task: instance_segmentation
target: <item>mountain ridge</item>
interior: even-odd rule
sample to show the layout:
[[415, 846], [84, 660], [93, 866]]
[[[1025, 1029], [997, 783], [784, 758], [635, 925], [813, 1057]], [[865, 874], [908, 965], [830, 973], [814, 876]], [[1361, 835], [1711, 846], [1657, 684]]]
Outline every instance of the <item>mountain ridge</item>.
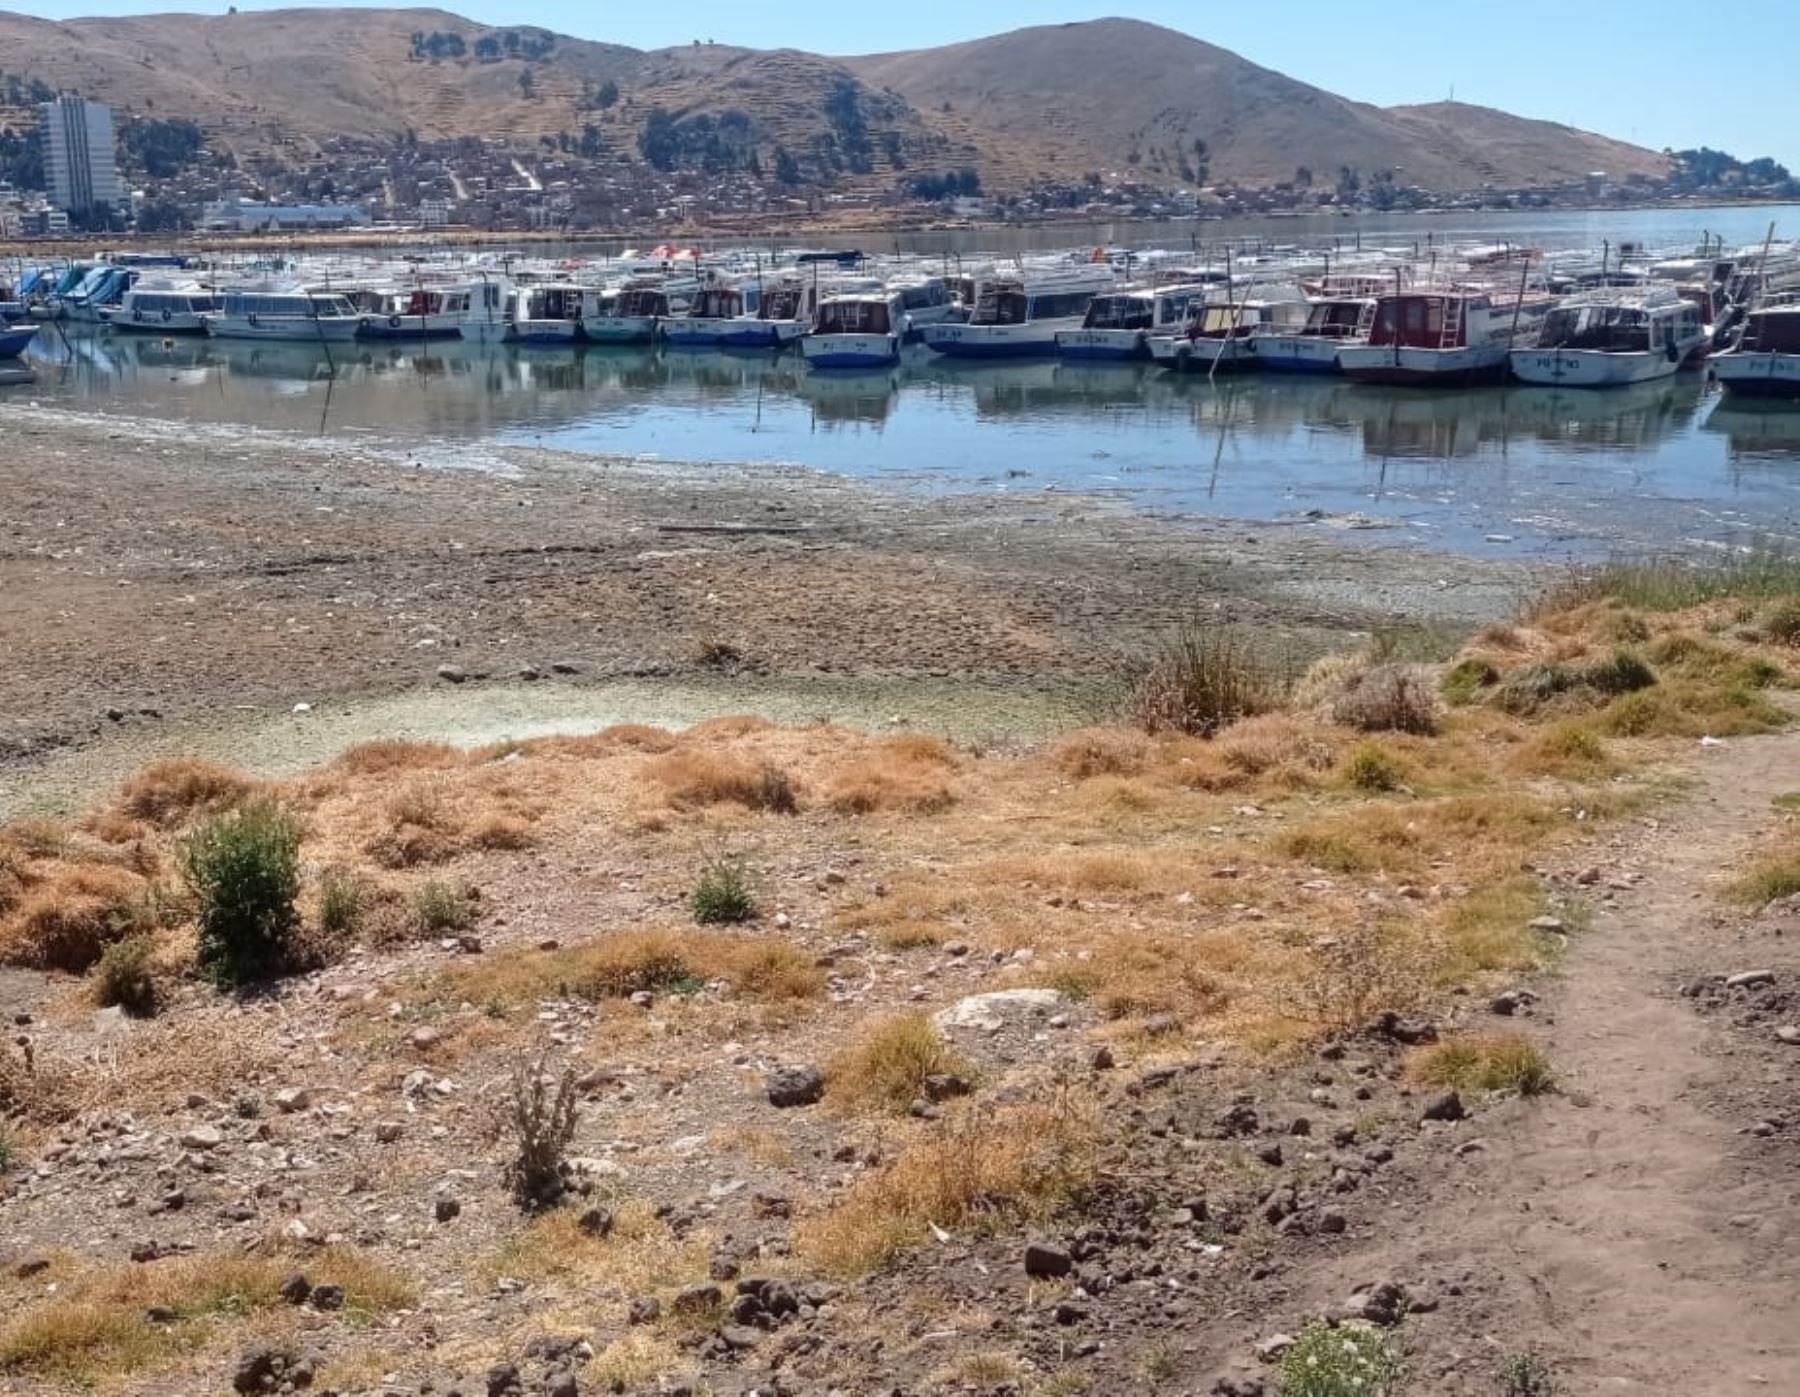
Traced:
[[[752, 149], [811, 152], [820, 175], [891, 182], [901, 170], [974, 165], [992, 190], [1089, 177], [1173, 187], [1212, 181], [1262, 187], [1310, 177], [1328, 186], [1346, 169], [1446, 191], [1568, 182], [1601, 168], [1614, 178], [1663, 173], [1665, 156], [1593, 133], [1485, 108], [1443, 103], [1381, 108], [1314, 87], [1181, 32], [1124, 18], [1040, 26], [943, 46], [856, 57], [702, 44], [649, 51], [562, 35], [532, 25], [488, 26], [437, 8], [259, 10], [230, 15], [160, 14], [51, 21], [0, 11], [0, 70], [107, 101], [129, 114], [195, 119], [231, 153], [303, 161], [332, 139], [499, 137], [522, 145], [592, 125], [615, 150], [632, 151], [649, 112], [742, 114]], [[826, 115], [833, 92], [851, 90], [850, 123]], [[616, 89], [619, 101], [597, 108], [593, 93]]]

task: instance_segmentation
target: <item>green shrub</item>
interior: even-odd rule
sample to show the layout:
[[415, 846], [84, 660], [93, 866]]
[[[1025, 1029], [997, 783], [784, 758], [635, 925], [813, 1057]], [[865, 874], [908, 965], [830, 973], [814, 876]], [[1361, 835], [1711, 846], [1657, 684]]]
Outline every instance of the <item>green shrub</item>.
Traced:
[[1376, 742], [1363, 742], [1348, 754], [1343, 763], [1343, 777], [1348, 784], [1359, 790], [1371, 793], [1393, 792], [1403, 786], [1403, 771], [1395, 758]]
[[1397, 1392], [1403, 1367], [1385, 1335], [1378, 1330], [1355, 1326], [1333, 1327], [1322, 1321], [1313, 1321], [1280, 1359], [1280, 1397], [1388, 1397]]
[[267, 979], [297, 967], [299, 961], [297, 897], [300, 885], [299, 852], [301, 829], [297, 819], [273, 799], [258, 799], [208, 821], [195, 832], [185, 850], [184, 871], [198, 911], [198, 958], [201, 968], [220, 985], [241, 985]]
[[718, 856], [707, 859], [692, 894], [691, 906], [694, 919], [701, 924], [735, 924], [750, 920], [755, 915], [755, 905], [745, 866], [740, 859]]
[[155, 943], [148, 934], [137, 933], [113, 943], [103, 951], [94, 971], [94, 992], [96, 1000], [103, 1007], [118, 1006], [130, 1014], [147, 1017], [155, 1014], [158, 1002], [157, 988], [151, 964]]
[[473, 924], [475, 916], [475, 901], [466, 890], [438, 880], [429, 880], [416, 889], [412, 897], [412, 907], [415, 924], [421, 934], [436, 934], [448, 931], [463, 931]]
[[1446, 672], [1440, 684], [1440, 691], [1446, 701], [1454, 706], [1462, 706], [1473, 702], [1481, 690], [1489, 687], [1498, 682], [1500, 675], [1496, 667], [1488, 661], [1477, 658], [1466, 658], [1453, 666]]
[[14, 1154], [14, 1148], [11, 1132], [4, 1120], [0, 1120], [0, 1174], [5, 1173], [11, 1165]]
[[1125, 678], [1126, 706], [1132, 721], [1149, 732], [1175, 732], [1206, 737], [1238, 720], [1278, 708], [1291, 687], [1292, 674], [1277, 666], [1240, 631], [1219, 623], [1205, 622], [1185, 626], [1148, 659], [1128, 668]]
[[1496, 1371], [1496, 1382], [1503, 1397], [1555, 1397], [1557, 1387], [1548, 1364], [1534, 1352], [1527, 1351], [1506, 1355]]
[[318, 887], [318, 922], [321, 931], [334, 938], [346, 938], [354, 935], [361, 925], [369, 894], [368, 881], [356, 872], [330, 867], [321, 874]]
[[1579, 665], [1548, 663], [1525, 666], [1508, 674], [1493, 688], [1491, 700], [1496, 707], [1515, 716], [1531, 716], [1560, 696], [1583, 691], [1597, 697], [1612, 697], [1642, 690], [1657, 683], [1656, 674], [1642, 658], [1629, 650], [1619, 650], [1609, 657]]

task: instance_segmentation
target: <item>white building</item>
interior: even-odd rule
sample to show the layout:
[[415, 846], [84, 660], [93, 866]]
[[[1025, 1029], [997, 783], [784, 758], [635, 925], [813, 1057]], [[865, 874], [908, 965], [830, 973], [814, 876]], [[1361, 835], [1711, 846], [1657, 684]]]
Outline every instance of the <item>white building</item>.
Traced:
[[41, 106], [47, 176], [52, 204], [61, 209], [74, 212], [102, 206], [112, 208], [124, 202], [125, 192], [117, 172], [115, 138], [110, 107], [65, 94]]
[[254, 232], [327, 230], [368, 225], [370, 220], [366, 212], [358, 206], [310, 204], [276, 205], [233, 197], [210, 205], [203, 212], [202, 226], [208, 230]]

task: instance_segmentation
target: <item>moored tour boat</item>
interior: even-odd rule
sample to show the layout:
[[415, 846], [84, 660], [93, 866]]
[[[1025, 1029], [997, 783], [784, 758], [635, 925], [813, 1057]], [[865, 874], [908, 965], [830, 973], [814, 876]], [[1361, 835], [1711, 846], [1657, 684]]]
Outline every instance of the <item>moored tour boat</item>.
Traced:
[[1091, 301], [1080, 328], [1058, 331], [1055, 338], [1058, 355], [1070, 359], [1103, 360], [1129, 360], [1150, 358], [1149, 337], [1172, 333], [1186, 322], [1191, 306], [1204, 298], [1212, 288], [1205, 285], [1184, 283], [1157, 288], [1142, 288], [1098, 295]]
[[29, 325], [7, 328], [0, 328], [0, 361], [17, 359], [31, 342], [38, 332], [37, 325]]
[[219, 309], [202, 315], [208, 333], [216, 338], [334, 343], [354, 341], [365, 320], [343, 294], [299, 289], [235, 289], [224, 292]]
[[1368, 341], [1343, 347], [1337, 356], [1341, 370], [1354, 381], [1412, 386], [1451, 385], [1505, 381], [1513, 344], [1533, 344], [1551, 303], [1540, 292], [1510, 297], [1484, 288], [1448, 287], [1381, 295]]
[[205, 314], [221, 309], [222, 296], [196, 284], [180, 285], [169, 283], [157, 285], [141, 282], [125, 293], [119, 306], [103, 313], [104, 322], [116, 331], [164, 334], [206, 334]]
[[1599, 290], [1576, 296], [1552, 309], [1542, 324], [1535, 348], [1514, 349], [1509, 357], [1513, 375], [1527, 384], [1593, 388], [1644, 382], [1673, 375], [1683, 365], [1704, 354], [1708, 341], [1699, 306], [1667, 287], [1644, 290]]
[[983, 279], [976, 287], [972, 311], [966, 323], [941, 322], [924, 326], [921, 337], [926, 346], [938, 354], [957, 358], [1020, 357], [1055, 353], [1058, 332], [1080, 328], [1091, 300], [1113, 289], [1113, 269], [1103, 264]]
[[1376, 301], [1374, 296], [1335, 296], [1310, 302], [1305, 323], [1298, 328], [1262, 327], [1253, 333], [1246, 349], [1259, 370], [1286, 373], [1330, 374], [1339, 372], [1339, 352], [1347, 346], [1367, 342], [1374, 320]]
[[590, 342], [602, 344], [646, 344], [654, 341], [660, 322], [687, 310], [687, 298], [675, 292], [660, 278], [630, 280], [618, 293], [611, 311], [584, 321], [584, 334]]
[[513, 342], [530, 345], [573, 345], [586, 338], [586, 323], [605, 314], [612, 304], [612, 298], [598, 288], [566, 283], [541, 283], [515, 288], [510, 313], [510, 337]]
[[1184, 328], [1173, 334], [1153, 336], [1148, 340], [1153, 359], [1164, 368], [1179, 373], [1213, 374], [1257, 366], [1250, 347], [1256, 334], [1298, 330], [1307, 323], [1308, 305], [1297, 293], [1255, 297], [1233, 302], [1195, 303]]
[[745, 315], [745, 294], [739, 287], [716, 283], [702, 288], [685, 313], [673, 315], [660, 321], [660, 333], [670, 346], [682, 348], [716, 347], [723, 343], [733, 323]]
[[501, 279], [486, 279], [458, 284], [426, 284], [378, 295], [359, 332], [362, 338], [410, 341], [456, 339], [474, 342], [493, 342], [506, 338], [509, 285]]
[[893, 291], [828, 296], [819, 302], [813, 326], [800, 340], [802, 354], [810, 367], [821, 369], [865, 369], [889, 366], [899, 359], [903, 333], [903, 314], [899, 295]]
[[1732, 347], [1711, 357], [1712, 371], [1727, 393], [1737, 397], [1778, 399], [1800, 401], [1800, 299], [1758, 307], [1748, 313]]

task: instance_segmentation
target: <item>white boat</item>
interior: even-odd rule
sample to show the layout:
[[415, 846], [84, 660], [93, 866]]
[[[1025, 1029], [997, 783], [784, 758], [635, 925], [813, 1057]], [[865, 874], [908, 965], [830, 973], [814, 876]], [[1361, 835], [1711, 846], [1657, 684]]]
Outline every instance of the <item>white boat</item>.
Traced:
[[1331, 374], [1339, 373], [1339, 353], [1344, 347], [1367, 342], [1375, 318], [1376, 300], [1375, 296], [1334, 296], [1310, 302], [1305, 323], [1296, 329], [1276, 326], [1259, 327], [1251, 336], [1247, 349], [1258, 370], [1280, 373]]
[[916, 339], [922, 335], [924, 327], [957, 318], [961, 310], [943, 278], [924, 277], [889, 282], [890, 289], [899, 296], [899, 309], [905, 319], [904, 336]]
[[1725, 391], [1734, 397], [1800, 400], [1800, 300], [1785, 301], [1764, 305], [1749, 312], [1732, 346], [1711, 357], [1711, 369]]
[[[664, 322], [664, 335], [673, 344], [779, 350], [799, 341], [811, 325], [819, 293], [816, 281], [788, 276], [760, 290], [755, 311], [743, 310], [746, 296], [734, 290], [713, 301], [717, 289], [704, 290], [689, 316]], [[735, 315], [720, 313], [734, 302], [740, 307]], [[703, 314], [703, 306], [715, 308]]]
[[604, 344], [643, 344], [652, 342], [662, 321], [686, 311], [688, 297], [681, 294], [660, 278], [630, 280], [617, 294], [612, 311], [584, 321], [584, 334], [590, 342]]
[[1340, 348], [1337, 359], [1342, 372], [1354, 381], [1417, 386], [1503, 382], [1509, 371], [1509, 356], [1514, 344], [1533, 345], [1552, 303], [1543, 293], [1528, 291], [1524, 297], [1478, 287], [1450, 286], [1436, 289], [1412, 289], [1380, 296], [1368, 341]]
[[1114, 276], [1110, 265], [1099, 263], [983, 279], [977, 284], [972, 310], [966, 323], [941, 322], [924, 326], [920, 337], [928, 348], [942, 355], [959, 358], [1017, 357], [1054, 354], [1058, 331], [1080, 328], [1092, 298], [1113, 290]]
[[546, 345], [573, 345], [586, 339], [585, 324], [608, 312], [614, 299], [599, 288], [567, 283], [540, 283], [515, 288], [509, 317], [511, 328], [510, 338], [514, 343]]
[[125, 293], [119, 306], [102, 313], [104, 322], [116, 331], [164, 334], [206, 334], [205, 314], [221, 309], [222, 299], [218, 293], [195, 284], [179, 285], [165, 283], [159, 285], [141, 282]]
[[453, 339], [482, 343], [497, 342], [507, 336], [510, 285], [504, 278], [483, 278], [469, 282], [424, 284], [380, 294], [360, 330], [361, 338], [411, 341]]
[[1150, 336], [1175, 333], [1186, 322], [1193, 304], [1204, 301], [1214, 288], [1204, 283], [1180, 283], [1157, 288], [1141, 288], [1098, 295], [1090, 302], [1080, 328], [1060, 330], [1055, 337], [1058, 356], [1069, 359], [1104, 360], [1146, 359], [1152, 355], [1148, 343]]
[[1174, 333], [1151, 336], [1148, 341], [1153, 360], [1166, 369], [1180, 373], [1210, 374], [1257, 367], [1250, 348], [1254, 335], [1265, 331], [1273, 333], [1301, 329], [1307, 322], [1308, 304], [1297, 289], [1271, 295], [1254, 295], [1235, 302], [1197, 302], [1191, 306], [1188, 321]]
[[1646, 290], [1599, 290], [1575, 296], [1552, 309], [1540, 328], [1536, 347], [1512, 350], [1510, 360], [1513, 376], [1528, 384], [1594, 388], [1644, 382], [1666, 377], [1705, 352], [1709, 339], [1697, 304], [1665, 286]]
[[208, 334], [217, 338], [332, 343], [348, 342], [356, 339], [364, 321], [347, 297], [335, 292], [316, 292], [303, 289], [229, 289], [222, 294], [220, 309], [202, 315]]
[[659, 327], [661, 335], [671, 346], [689, 348], [717, 346], [725, 342], [723, 338], [733, 323], [745, 316], [745, 294], [739, 287], [717, 283], [700, 290], [685, 313], [675, 314], [660, 320]]
[[901, 297], [897, 290], [826, 296], [818, 305], [813, 327], [800, 339], [801, 352], [810, 367], [821, 369], [868, 369], [888, 366], [898, 361], [905, 329]]

